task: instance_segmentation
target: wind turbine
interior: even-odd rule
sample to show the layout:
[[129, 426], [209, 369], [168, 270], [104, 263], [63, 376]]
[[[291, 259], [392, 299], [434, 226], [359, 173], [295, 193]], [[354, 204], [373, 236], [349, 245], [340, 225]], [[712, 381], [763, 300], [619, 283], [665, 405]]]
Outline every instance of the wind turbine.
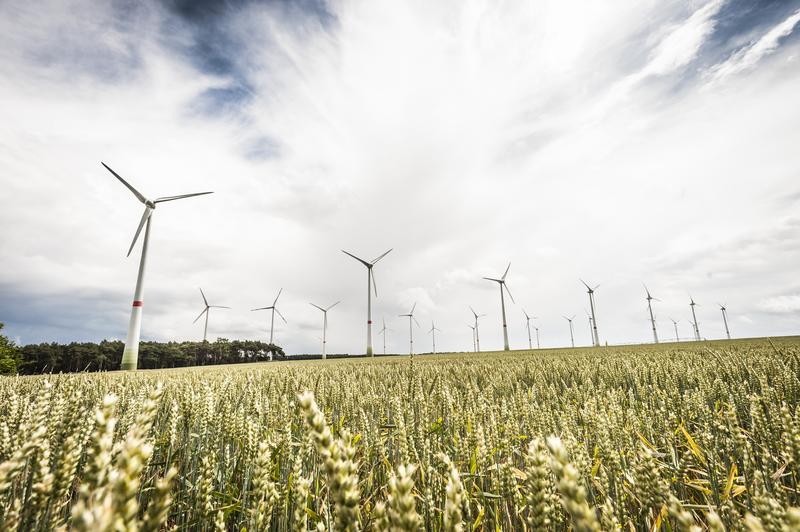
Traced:
[[727, 310], [725, 305], [723, 304], [719, 304], [722, 313], [727, 339], [729, 340], [731, 339], [727, 320]]
[[567, 318], [566, 316], [562, 316], [564, 319], [568, 321], [569, 325], [571, 341], [572, 348], [576, 347], [575, 346], [574, 341], [573, 328], [573, 324], [572, 322], [575, 317], [575, 315], [571, 316], [573, 317]]
[[383, 335], [383, 354], [386, 355], [386, 334], [390, 329], [387, 328], [385, 323], [385, 319], [382, 320], [383, 324], [383, 328], [377, 333]]
[[478, 322], [478, 318], [486, 316], [486, 314], [478, 314], [470, 305], [469, 307], [474, 316], [475, 321], [474, 332], [475, 334], [476, 352], [480, 352], [479, 328]]
[[501, 303], [502, 319], [504, 342], [504, 349], [506, 352], [510, 350], [509, 346], [507, 324], [505, 310], [504, 296], [503, 291], [506, 290], [513, 303], [514, 299], [506, 285], [506, 277], [510, 268], [510, 263], [509, 263], [506, 270], [501, 278], [499, 279], [483, 277], [483, 279], [499, 283], [501, 298]]
[[[536, 326], [534, 326], [537, 343], [537, 349], [540, 349], [539, 338], [539, 328]], [[536, 319], [535, 317], [534, 319]]]
[[371, 295], [372, 293], [371, 286], [374, 290], [376, 299], [377, 297], [377, 289], [373, 271], [373, 268], [375, 264], [393, 250], [390, 249], [370, 262], [364, 260], [344, 250], [342, 252], [360, 262], [367, 268], [368, 275], [367, 320], [367, 342], [366, 355], [371, 357], [373, 356], [372, 335], [371, 304]]
[[648, 306], [649, 313], [654, 339], [654, 343], [659, 343], [658, 338], [657, 332], [656, 325], [652, 309], [651, 302], [652, 300], [661, 301], [656, 298], [652, 297], [647, 287], [643, 284], [646, 291], [647, 296], [646, 298]]
[[679, 342], [679, 338], [677, 326], [678, 321], [675, 320], [671, 318], [668, 319], [673, 322], [675, 333], [675, 341], [678, 342]]
[[[532, 349], [532, 344], [530, 326], [530, 320], [532, 319], [536, 319], [536, 317], [530, 317], [524, 309], [522, 309], [524, 316], [525, 314], [526, 321], [526, 325], [529, 341], [529, 349]], [[537, 349], [538, 347], [538, 335], [537, 337]]]
[[121, 182], [145, 207], [143, 214], [128, 251], [127, 256], [129, 256], [144, 226], [146, 225], [134, 296], [126, 341], [121, 363], [121, 370], [136, 370], [138, 366], [138, 354], [143, 306], [143, 284], [148, 246], [151, 221], [153, 212], [159, 203], [208, 194], [213, 192], [204, 192], [162, 197], [153, 200], [149, 200], [103, 162], [100, 163]]
[[467, 325], [471, 330], [472, 328], [473, 351], [477, 353], [476, 338], [476, 327], [472, 325]]
[[333, 304], [325, 308], [319, 306], [313, 303], [310, 304], [323, 312], [323, 325], [322, 348], [322, 359], [325, 360], [326, 358], [326, 334], [328, 321], [327, 320], [327, 312], [335, 306], [341, 302], [339, 300]]
[[700, 338], [699, 326], [697, 322], [695, 311], [695, 306], [697, 305], [693, 300], [692, 296], [690, 294], [690, 305], [692, 313], [693, 319], [693, 323], [695, 338], [696, 341], [700, 341], [701, 337]]
[[419, 324], [413, 314], [416, 306], [416, 302], [415, 302], [410, 312], [407, 314], [398, 315], [401, 317], [409, 317], [409, 322], [410, 344], [410, 354], [413, 358], [414, 353], [413, 346], [413, 336], [412, 319], [419, 327]]
[[229, 309], [232, 307], [213, 305], [209, 305], [207, 300], [201, 288], [200, 289], [201, 295], [203, 299], [205, 307], [204, 309], [197, 317], [192, 323], [196, 323], [205, 313], [205, 319], [204, 332], [203, 343], [207, 342], [207, 336], [208, 320], [210, 312], [210, 308], [216, 308]]
[[271, 306], [253, 309], [250, 311], [271, 310], [270, 331], [270, 344], [273, 344], [274, 322], [275, 313], [277, 313], [282, 320], [287, 324], [287, 321], [280, 312], [277, 308], [277, 302], [282, 292], [282, 287], [278, 293]]
[[597, 328], [596, 319], [594, 296], [594, 291], [601, 285], [597, 285], [592, 288], [584, 281], [580, 279], [582, 283], [586, 286], [589, 297], [592, 323], [593, 343], [594, 346], [600, 346], [599, 337]]
[[595, 344], [594, 340], [593, 325], [593, 321], [592, 317], [586, 309], [584, 308], [586, 315], [587, 315], [590, 332], [590, 336], [592, 343], [593, 347]]
[[432, 345], [433, 353], [435, 356], [436, 352], [435, 337], [435, 332], [437, 331], [441, 332], [441, 330], [435, 327], [435, 325], [433, 321], [432, 322], [432, 328], [428, 331], [430, 335], [431, 333], [432, 335]]

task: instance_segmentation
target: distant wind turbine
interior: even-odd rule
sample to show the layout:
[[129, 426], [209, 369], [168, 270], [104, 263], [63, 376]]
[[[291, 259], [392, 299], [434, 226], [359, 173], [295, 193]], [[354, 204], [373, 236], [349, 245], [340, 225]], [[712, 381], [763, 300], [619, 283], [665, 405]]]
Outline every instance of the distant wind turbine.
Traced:
[[323, 312], [323, 325], [322, 348], [322, 359], [325, 360], [326, 358], [326, 342], [327, 324], [328, 326], [327, 313], [328, 311], [340, 303], [340, 301], [338, 301], [325, 308], [319, 306], [313, 303], [310, 304]]
[[569, 318], [565, 316], [561, 316], [568, 321], [569, 325], [570, 335], [571, 341], [571, 345], [574, 349], [575, 345], [574, 343], [573, 324], [573, 319], [575, 318], [575, 314], [573, 316]]
[[[528, 335], [529, 343], [529, 349], [532, 349], [532, 343], [530, 327], [530, 323], [531, 319], [536, 319], [536, 317], [530, 317], [524, 309], [522, 309], [524, 315], [526, 319], [526, 326]], [[538, 347], [538, 337], [537, 339], [537, 349]]]
[[675, 333], [675, 341], [678, 342], [679, 342], [679, 338], [677, 324], [679, 322], [671, 318], [668, 319], [673, 322]]
[[410, 354], [413, 358], [414, 353], [413, 346], [413, 335], [412, 320], [419, 328], [419, 324], [413, 314], [416, 306], [416, 302], [415, 302], [410, 312], [407, 314], [398, 315], [401, 317], [409, 317], [410, 349]]
[[433, 351], [431, 352], [435, 355], [436, 354], [435, 333], [437, 331], [441, 332], [441, 330], [435, 327], [435, 325], [433, 321], [432, 322], [432, 328], [427, 332], [432, 335], [432, 347]]
[[592, 345], [595, 345], [593, 327], [593, 321], [592, 317], [586, 309], [584, 309], [588, 319], [590, 334]]
[[731, 338], [728, 326], [727, 315], [727, 309], [725, 305], [723, 304], [719, 304], [722, 314], [726, 333], [727, 339], [730, 340]]
[[380, 330], [378, 334], [382, 334], [383, 336], [383, 354], [386, 355], [386, 335], [389, 330], [392, 330], [387, 328], [385, 323], [385, 319], [382, 319], [383, 326], [381, 330]]
[[286, 320], [277, 308], [277, 302], [282, 292], [282, 287], [278, 293], [271, 306], [252, 309], [252, 311], [271, 310], [270, 331], [270, 344], [273, 344], [274, 322], [275, 313], [277, 313], [282, 320], [286, 323], [288, 322]]
[[539, 328], [538, 326], [534, 326], [535, 334], [537, 342], [537, 349], [540, 349], [539, 336]]
[[652, 297], [647, 287], [643, 284], [646, 291], [647, 296], [646, 298], [648, 306], [649, 313], [654, 339], [654, 343], [659, 343], [654, 315], [652, 310], [651, 301], [655, 300], [656, 301], [660, 301], [659, 299]]
[[695, 308], [698, 304], [694, 300], [690, 294], [690, 305], [692, 313], [695, 338], [696, 341], [700, 341], [701, 338], [699, 328], [697, 321], [695, 312]]
[[342, 252], [363, 264], [367, 269], [368, 275], [367, 320], [367, 341], [366, 356], [374, 356], [373, 350], [372, 339], [371, 301], [372, 289], [374, 289], [375, 296], [377, 299], [377, 288], [373, 272], [373, 268], [376, 263], [393, 250], [390, 249], [370, 262], [364, 260], [344, 250]]
[[473, 350], [475, 352], [477, 352], [476, 339], [476, 327], [472, 325], [466, 325], [472, 330]]
[[504, 351], [510, 351], [509, 345], [506, 316], [504, 298], [504, 289], [511, 299], [513, 304], [514, 300], [506, 284], [506, 277], [510, 268], [510, 263], [509, 263], [506, 270], [500, 279], [485, 277], [483, 279], [499, 283], [501, 298], [501, 304], [502, 320], [504, 343]]
[[126, 341], [121, 363], [121, 370], [136, 370], [138, 366], [138, 355], [143, 305], [143, 285], [152, 216], [157, 204], [202, 195], [210, 194], [213, 192], [203, 192], [155, 198], [155, 200], [149, 200], [102, 161], [103, 166], [123, 184], [145, 207], [143, 214], [128, 251], [127, 256], [129, 256], [144, 226], [146, 225], [134, 296]]
[[201, 295], [203, 299], [205, 307], [201, 313], [197, 317], [192, 323], [196, 323], [205, 313], [205, 320], [203, 342], [207, 342], [207, 337], [208, 321], [211, 307], [212, 308], [230, 309], [232, 307], [213, 305], [209, 305], [207, 300], [201, 288], [200, 289]]
[[599, 338], [596, 321], [595, 307], [594, 296], [594, 291], [601, 285], [597, 285], [592, 288], [584, 281], [580, 279], [582, 283], [586, 286], [588, 292], [590, 304], [592, 325], [591, 323], [592, 330], [593, 346], [600, 346]]
[[480, 352], [479, 328], [478, 319], [482, 317], [486, 316], [486, 314], [478, 314], [470, 305], [470, 309], [474, 316], [475, 324], [474, 328], [476, 348], [476, 352]]

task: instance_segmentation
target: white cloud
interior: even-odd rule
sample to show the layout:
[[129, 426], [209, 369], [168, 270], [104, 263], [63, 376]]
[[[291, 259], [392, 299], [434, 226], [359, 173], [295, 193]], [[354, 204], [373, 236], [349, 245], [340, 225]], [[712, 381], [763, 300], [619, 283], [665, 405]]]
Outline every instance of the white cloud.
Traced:
[[758, 303], [758, 308], [766, 312], [778, 314], [795, 314], [800, 313], [800, 294], [786, 294], [788, 295], [783, 295], [766, 298]]
[[800, 9], [799, 9], [768, 31], [754, 43], [741, 49], [726, 61], [714, 67], [711, 73], [711, 82], [719, 81], [731, 76], [753, 69], [761, 59], [772, 53], [778, 48], [780, 40], [791, 34], [800, 19]]

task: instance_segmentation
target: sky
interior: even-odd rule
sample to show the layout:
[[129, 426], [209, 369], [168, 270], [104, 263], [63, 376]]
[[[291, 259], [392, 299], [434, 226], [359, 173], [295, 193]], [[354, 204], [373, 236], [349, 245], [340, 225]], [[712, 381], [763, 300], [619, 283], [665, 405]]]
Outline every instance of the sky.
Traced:
[[651, 290], [660, 338], [681, 336], [691, 338], [689, 298], [694, 297], [702, 337], [725, 337], [719, 303], [727, 304], [731, 334], [736, 337], [800, 334], [800, 0], [624, 1], [296, 1], [251, 2], [7, 0], [0, 4], [0, 317], [7, 335], [19, 343], [125, 340], [141, 245], [125, 258], [141, 214], [141, 203], [99, 164], [103, 161], [149, 198], [209, 190], [215, 194], [158, 205], [153, 217], [144, 292], [143, 340], [202, 340], [200, 286], [213, 304], [233, 307], [210, 314], [209, 338], [268, 340], [268, 313], [249, 310], [269, 305], [283, 287], [278, 307], [289, 322], [276, 321], [276, 341], [289, 353], [319, 353], [323, 313], [313, 307], [343, 301], [329, 313], [328, 353], [365, 352], [366, 269], [341, 252], [342, 248], [368, 260], [392, 250], [375, 268], [379, 298], [373, 300], [376, 352], [384, 350], [378, 330], [386, 319], [388, 352], [408, 352], [409, 319], [401, 317], [416, 301], [415, 352], [431, 351], [430, 323], [436, 323], [438, 351], [472, 350], [471, 305], [480, 313], [481, 348], [503, 348], [498, 285], [481, 277], [498, 277], [510, 262], [506, 303], [511, 348], [528, 347], [524, 311], [536, 318], [542, 348], [569, 345], [568, 317], [575, 315], [575, 344], [589, 344], [588, 297], [579, 278], [595, 286], [600, 341], [614, 344], [652, 341], [643, 282]]

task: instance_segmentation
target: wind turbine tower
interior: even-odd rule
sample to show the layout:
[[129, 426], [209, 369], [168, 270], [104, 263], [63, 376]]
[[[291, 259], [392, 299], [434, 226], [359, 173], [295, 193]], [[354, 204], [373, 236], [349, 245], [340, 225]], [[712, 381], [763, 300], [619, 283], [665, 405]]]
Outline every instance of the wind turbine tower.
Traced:
[[594, 297], [594, 293], [596, 289], [601, 285], [598, 284], [592, 288], [584, 281], [580, 279], [582, 283], [586, 286], [589, 297], [591, 313], [591, 320], [592, 334], [593, 346], [599, 347], [600, 345], [598, 332], [596, 322], [596, 318]]
[[433, 351], [431, 352], [435, 355], [436, 354], [435, 333], [437, 331], [441, 332], [441, 330], [435, 327], [435, 325], [433, 321], [432, 322], [432, 327], [428, 332], [433, 335], [432, 336], [432, 347]]
[[647, 296], [646, 298], [648, 306], [649, 313], [652, 329], [654, 339], [654, 343], [659, 343], [658, 338], [655, 320], [651, 304], [651, 301], [655, 300], [656, 301], [661, 301], [653, 297], [652, 297], [647, 287], [643, 284], [646, 291]]
[[271, 310], [270, 331], [270, 344], [273, 344], [274, 330], [274, 318], [276, 312], [283, 321], [287, 324], [287, 321], [280, 312], [277, 308], [277, 302], [282, 292], [282, 287], [278, 293], [271, 306], [253, 309], [250, 311]]
[[[532, 341], [531, 336], [530, 323], [531, 319], [536, 319], [536, 317], [530, 317], [524, 309], [522, 309], [524, 315], [526, 319], [526, 326], [528, 335], [529, 343], [529, 349], [532, 349]], [[537, 349], [538, 347], [538, 335], [537, 337]]]
[[334, 307], [340, 303], [340, 301], [338, 301], [333, 304], [325, 308], [319, 306], [313, 303], [310, 304], [323, 312], [323, 325], [322, 348], [322, 359], [325, 360], [326, 358], [326, 336], [328, 320], [327, 319], [327, 312]]
[[476, 352], [480, 352], [479, 328], [478, 319], [482, 317], [486, 316], [486, 314], [478, 314], [470, 305], [470, 309], [474, 316], [475, 324], [474, 329], [476, 349]]
[[419, 328], [419, 324], [413, 314], [416, 306], [416, 302], [415, 302], [410, 312], [407, 314], [398, 315], [401, 317], [409, 317], [409, 329], [410, 337], [409, 335], [410, 343], [410, 354], [413, 358], [414, 353], [413, 346], [413, 333], [412, 320]]
[[363, 264], [367, 268], [368, 276], [368, 280], [367, 285], [368, 289], [367, 306], [367, 341], [366, 356], [374, 356], [373, 350], [372, 339], [371, 301], [372, 290], [374, 289], [375, 296], [377, 299], [377, 288], [374, 275], [373, 268], [376, 263], [393, 250], [390, 249], [370, 262], [364, 260], [344, 250], [342, 252]]
[[678, 342], [679, 342], [679, 338], [677, 326], [678, 321], [674, 320], [675, 319], [670, 318], [670, 321], [672, 321], [674, 326], [675, 336], [675, 341]]
[[152, 216], [157, 204], [202, 195], [210, 194], [213, 192], [203, 192], [155, 198], [155, 200], [149, 200], [103, 162], [100, 163], [123, 184], [145, 207], [143, 214], [128, 251], [127, 256], [129, 256], [144, 226], [146, 225], [134, 296], [126, 341], [121, 363], [121, 370], [136, 370], [138, 366], [138, 355], [143, 305], [143, 285]]
[[382, 334], [383, 336], [383, 354], [386, 355], [386, 336], [387, 332], [391, 329], [386, 328], [385, 319], [383, 319], [382, 322], [383, 326], [381, 330], [380, 330], [378, 334]]
[[728, 326], [727, 315], [727, 309], [725, 305], [723, 304], [719, 304], [722, 315], [726, 333], [727, 339], [730, 340], [731, 338]]
[[569, 318], [565, 316], [561, 316], [568, 321], [569, 325], [571, 344], [572, 348], [576, 347], [575, 346], [574, 342], [573, 325], [573, 319], [575, 318], [575, 315]]
[[510, 268], [510, 263], [509, 263], [506, 270], [500, 279], [484, 277], [482, 279], [498, 282], [501, 296], [501, 302], [502, 322], [504, 342], [504, 351], [510, 351], [509, 345], [506, 316], [504, 298], [504, 289], [511, 299], [513, 304], [514, 300], [506, 284], [506, 277]]
[[693, 300], [692, 296], [690, 294], [690, 305], [692, 313], [693, 319], [693, 324], [695, 339], [696, 341], [700, 341], [701, 338], [695, 312], [695, 306], [697, 305]]
[[473, 350], [473, 351], [477, 353], [476, 338], [476, 327], [472, 325], [468, 325], [468, 327], [472, 330]]
[[205, 320], [203, 342], [206, 343], [207, 341], [207, 332], [210, 309], [213, 308], [230, 309], [230, 307], [224, 306], [213, 305], [209, 305], [207, 300], [201, 288], [200, 289], [201, 295], [203, 299], [205, 307], [201, 313], [197, 317], [192, 323], [196, 323], [205, 313]]

